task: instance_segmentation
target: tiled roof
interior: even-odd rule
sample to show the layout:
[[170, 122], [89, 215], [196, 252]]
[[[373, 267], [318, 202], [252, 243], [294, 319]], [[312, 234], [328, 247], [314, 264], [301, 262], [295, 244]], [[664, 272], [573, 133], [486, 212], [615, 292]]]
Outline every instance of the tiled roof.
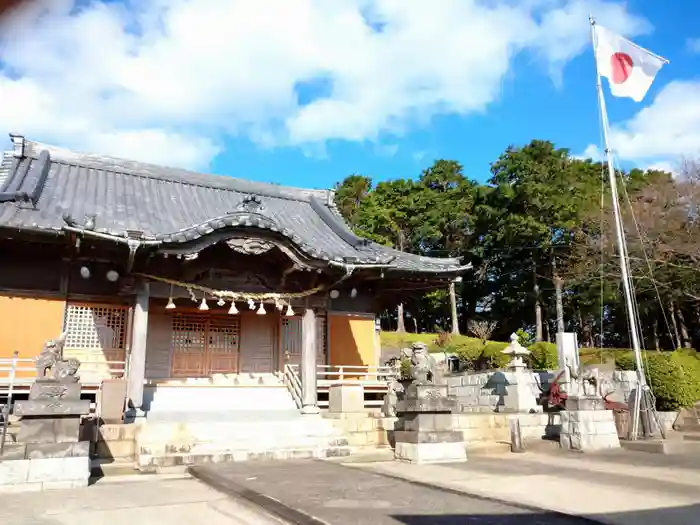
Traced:
[[381, 264], [397, 270], [450, 273], [465, 269], [458, 259], [427, 258], [400, 252], [357, 237], [347, 226], [333, 204], [333, 191], [302, 189], [255, 182], [225, 176], [209, 175], [137, 162], [79, 153], [35, 142], [24, 140], [21, 147], [16, 146], [14, 155], [7, 157], [0, 167], [0, 178], [5, 173], [4, 185], [0, 180], [0, 227], [49, 231], [62, 231], [68, 217], [82, 223], [93, 215], [96, 232], [123, 237], [130, 231], [142, 232], [142, 238], [172, 245], [195, 240], [217, 230], [239, 226], [261, 228], [281, 233], [311, 258], [350, 264]]

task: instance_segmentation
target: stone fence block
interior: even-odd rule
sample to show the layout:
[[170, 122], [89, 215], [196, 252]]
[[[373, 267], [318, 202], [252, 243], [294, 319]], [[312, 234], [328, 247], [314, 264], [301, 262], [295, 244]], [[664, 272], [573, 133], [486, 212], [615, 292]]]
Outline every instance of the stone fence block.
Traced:
[[463, 385], [464, 377], [462, 376], [450, 376], [445, 378], [445, 380], [447, 384], [449, 389], [460, 387]]
[[0, 462], [0, 486], [11, 485], [26, 483], [28, 478], [29, 472], [30, 460], [4, 460]]
[[29, 460], [29, 470], [27, 480], [29, 482], [78, 481], [83, 481], [87, 482], [90, 474], [90, 458], [86, 456], [82, 457], [52, 458], [33, 459]]

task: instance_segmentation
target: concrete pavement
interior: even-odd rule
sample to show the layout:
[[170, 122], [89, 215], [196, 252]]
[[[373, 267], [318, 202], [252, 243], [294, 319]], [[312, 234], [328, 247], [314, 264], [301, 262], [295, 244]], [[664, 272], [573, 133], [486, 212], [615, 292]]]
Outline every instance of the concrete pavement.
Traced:
[[268, 509], [275, 508], [283, 512], [290, 510], [294, 513], [283, 516], [300, 525], [462, 525], [466, 523], [481, 525], [581, 525], [585, 520], [560, 515], [554, 512], [535, 510], [467, 496], [391, 478], [362, 469], [346, 467], [335, 462], [321, 461], [287, 461], [283, 462], [254, 462], [219, 464], [192, 468], [193, 474], [218, 489], [238, 497], [249, 498]]
[[3, 494], [0, 500], [0, 523], [7, 525], [189, 525], [195, 524], [218, 525], [282, 525], [282, 521], [271, 517], [260, 509], [233, 499], [193, 479], [159, 479], [152, 477], [130, 482], [97, 484], [83, 489], [11, 494]]
[[624, 451], [613, 451], [596, 454], [554, 453], [530, 453], [472, 457], [466, 464], [436, 465], [411, 465], [393, 462], [369, 463], [353, 463], [353, 467], [478, 497], [495, 498], [506, 503], [546, 509], [614, 525], [697, 525], [700, 521], [700, 457], [665, 456]]
[[204, 523], [208, 525], [271, 525], [283, 522], [301, 525], [454, 525], [468, 523], [483, 525], [572, 525], [595, 522], [616, 525], [697, 525], [700, 521], [700, 458], [696, 456], [668, 456], [620, 451], [592, 454], [550, 452], [472, 456], [466, 464], [418, 465], [376, 460], [388, 457], [375, 454], [370, 464], [369, 458], [353, 457], [352, 461], [295, 461], [216, 464], [193, 468], [194, 474], [213, 488], [192, 479], [174, 479], [183, 475], [130, 477], [140, 481], [124, 482], [127, 477], [109, 477], [86, 489], [5, 495], [0, 502], [0, 523], [12, 525], [122, 525], [179, 524]]

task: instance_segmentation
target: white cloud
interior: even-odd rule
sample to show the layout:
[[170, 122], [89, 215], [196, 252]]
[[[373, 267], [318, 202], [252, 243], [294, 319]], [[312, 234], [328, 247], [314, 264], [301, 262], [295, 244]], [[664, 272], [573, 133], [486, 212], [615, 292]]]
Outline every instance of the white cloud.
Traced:
[[[630, 162], [640, 167], [666, 166], [675, 166], [681, 158], [700, 159], [700, 81], [673, 81], [664, 87], [649, 106], [642, 109], [632, 118], [624, 122], [612, 126], [610, 134], [610, 144], [618, 160]], [[597, 159], [601, 157], [600, 149], [593, 145], [589, 145], [582, 156]]]
[[692, 53], [700, 53], [700, 38], [688, 38], [686, 41], [686, 46], [688, 50]]
[[[117, 3], [81, 2], [77, 9], [70, 0], [45, 0], [0, 30], [0, 58], [5, 66], [0, 75], [0, 132], [15, 131], [43, 140], [81, 149], [180, 166], [203, 168], [219, 151], [226, 136], [242, 136], [267, 147], [283, 144], [323, 151], [325, 140], [375, 141], [427, 123], [436, 114], [465, 114], [481, 111], [499, 96], [501, 83], [517, 53], [530, 51], [553, 73], [586, 49], [589, 39], [587, 12], [594, 11], [608, 26], [629, 36], [650, 32], [649, 22], [628, 13], [623, 3], [579, 0], [488, 0], [345, 0], [334, 2], [318, 0], [133, 0], [128, 9]], [[294, 87], [323, 78], [329, 89], [325, 96], [300, 105]]]

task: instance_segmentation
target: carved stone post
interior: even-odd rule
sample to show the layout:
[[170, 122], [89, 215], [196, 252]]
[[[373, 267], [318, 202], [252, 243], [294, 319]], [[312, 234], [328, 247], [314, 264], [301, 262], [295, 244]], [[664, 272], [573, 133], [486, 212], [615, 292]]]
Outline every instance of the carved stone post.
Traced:
[[301, 377], [302, 391], [302, 413], [309, 414], [316, 414], [320, 412], [317, 403], [317, 363], [316, 342], [317, 335], [316, 318], [313, 309], [306, 308], [302, 321]]
[[132, 331], [131, 338], [131, 349], [129, 357], [128, 398], [130, 406], [135, 409], [141, 409], [143, 402], [143, 387], [145, 376], [145, 365], [148, 327], [149, 295], [149, 288], [148, 283], [142, 283], [137, 287], [137, 292], [133, 315]]

